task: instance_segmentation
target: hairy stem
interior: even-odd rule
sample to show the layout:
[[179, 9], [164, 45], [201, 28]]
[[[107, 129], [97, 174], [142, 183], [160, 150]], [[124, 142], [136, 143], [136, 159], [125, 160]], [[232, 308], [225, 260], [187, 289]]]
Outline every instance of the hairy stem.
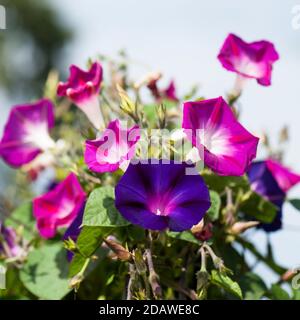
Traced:
[[200, 271], [202, 272], [203, 270], [203, 272], [206, 271], [206, 253], [204, 248], [203, 245], [200, 249], [201, 259], [201, 267]]
[[156, 299], [161, 299], [162, 297], [162, 291], [161, 287], [159, 283], [159, 277], [154, 268], [152, 253], [152, 237], [150, 231], [148, 235], [149, 241], [149, 249], [148, 247], [145, 251], [145, 255], [147, 262], [149, 273], [149, 282], [151, 286], [152, 291], [155, 298]]
[[134, 279], [135, 273], [136, 272], [135, 269], [134, 264], [131, 264], [130, 262], [129, 267], [129, 279], [127, 287], [127, 300], [132, 300], [132, 287]]
[[232, 189], [231, 189], [227, 187], [226, 190], [226, 197], [227, 201], [226, 210], [226, 215], [225, 220], [226, 224], [230, 226], [234, 224], [235, 219], [234, 214], [235, 208], [233, 202], [233, 200]]

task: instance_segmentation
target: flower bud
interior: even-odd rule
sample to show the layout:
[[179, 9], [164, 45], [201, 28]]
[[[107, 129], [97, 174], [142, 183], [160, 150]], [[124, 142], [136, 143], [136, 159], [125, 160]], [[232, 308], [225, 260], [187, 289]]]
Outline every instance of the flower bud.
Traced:
[[238, 222], [234, 223], [232, 227], [230, 228], [229, 232], [234, 235], [237, 235], [242, 233], [249, 229], [254, 227], [258, 225], [261, 222], [257, 221], [245, 221], [247, 222], [241, 221], [243, 222]]
[[134, 103], [127, 94], [126, 92], [121, 86], [117, 85], [118, 94], [119, 94], [121, 100], [120, 105], [120, 109], [125, 113], [129, 115], [133, 115], [135, 112], [135, 105]]
[[123, 261], [128, 261], [132, 260], [132, 254], [120, 244], [115, 241], [107, 239], [104, 239], [105, 244], [114, 252], [117, 258]]
[[213, 234], [212, 230], [213, 226], [211, 222], [204, 224], [203, 219], [200, 223], [192, 227], [191, 231], [197, 239], [201, 241], [205, 241], [209, 240], [212, 236]]
[[197, 295], [200, 300], [206, 299], [207, 293], [207, 289], [210, 283], [210, 276], [208, 272], [207, 271], [199, 270], [201, 271], [197, 272]]

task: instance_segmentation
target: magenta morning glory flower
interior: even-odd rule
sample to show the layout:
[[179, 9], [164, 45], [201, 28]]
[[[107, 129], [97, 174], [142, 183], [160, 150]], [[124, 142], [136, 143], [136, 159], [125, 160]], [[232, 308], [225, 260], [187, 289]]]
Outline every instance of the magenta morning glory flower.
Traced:
[[19, 244], [20, 240], [14, 228], [10, 227], [5, 227], [1, 221], [0, 222], [0, 256], [3, 255], [7, 258], [20, 258], [25, 255], [25, 251]]
[[67, 227], [72, 223], [79, 213], [86, 199], [86, 195], [81, 186], [76, 176], [72, 172], [66, 179], [61, 182], [50, 191], [38, 197], [33, 200], [33, 213], [37, 221], [37, 227], [41, 236], [45, 238], [50, 238], [55, 236], [57, 228], [62, 227]]
[[162, 90], [159, 89], [157, 84], [161, 77], [161, 73], [156, 73], [152, 75], [151, 75], [147, 82], [147, 86], [148, 88], [151, 92], [153, 96], [157, 101], [162, 101], [160, 100], [165, 99], [176, 102], [179, 100], [177, 96], [176, 91], [175, 82], [172, 80], [166, 88]]
[[100, 107], [98, 96], [102, 79], [103, 70], [101, 65], [97, 62], [92, 64], [92, 65], [89, 71], [84, 71], [73, 64], [70, 68], [70, 75], [66, 83], [59, 83], [57, 93], [60, 96], [66, 96], [84, 112], [96, 129], [104, 128], [104, 123], [103, 118]]
[[98, 172], [112, 172], [116, 170], [120, 167], [127, 166], [129, 161], [135, 154], [135, 146], [140, 137], [139, 125], [135, 125], [128, 130], [123, 128], [120, 121], [117, 119], [110, 122], [107, 128], [99, 139], [86, 141], [86, 147], [84, 157], [86, 164], [91, 171]]
[[34, 159], [41, 153], [46, 150], [55, 146], [55, 142], [50, 138], [49, 131], [54, 125], [54, 119], [53, 104], [48, 100], [44, 99], [35, 103], [15, 106], [11, 111], [7, 122], [4, 129], [4, 133], [0, 143], [0, 155], [6, 163], [14, 167], [19, 167], [30, 162]]
[[252, 190], [259, 194], [278, 207], [277, 212], [274, 220], [270, 223], [266, 224], [260, 224], [258, 227], [263, 229], [268, 232], [272, 232], [281, 229], [282, 225], [282, 208], [286, 195], [286, 193], [281, 189], [272, 173], [269, 169], [266, 161], [257, 161], [252, 164], [248, 172], [248, 176], [251, 186]]
[[[193, 165], [185, 163], [175, 163], [174, 161], [162, 160], [147, 160], [147, 163], [131, 163], [115, 188], [115, 203], [116, 207], [124, 217], [131, 222], [144, 228], [154, 230], [163, 230], [168, 228], [174, 231], [181, 231], [189, 229], [194, 225], [199, 223], [210, 206], [210, 199], [208, 190], [202, 178], [196, 171]], [[189, 175], [185, 172], [189, 169]], [[193, 169], [193, 175], [190, 174]]]
[[277, 161], [273, 159], [269, 159], [265, 161], [268, 168], [274, 177], [281, 189], [285, 192], [289, 191], [293, 186], [300, 182], [300, 175], [297, 174], [293, 172], [289, 169]]
[[247, 78], [252, 78], [256, 79], [258, 83], [265, 86], [269, 86], [271, 83], [272, 64], [280, 58], [272, 43], [267, 41], [258, 41], [250, 43], [245, 42], [240, 38], [233, 34], [229, 34], [224, 43], [219, 53], [218, 58], [222, 64], [227, 70], [235, 72], [241, 76]]
[[256, 155], [258, 139], [246, 130], [237, 120], [231, 109], [227, 104], [222, 97], [212, 99], [193, 102], [185, 102], [184, 104], [182, 128], [183, 127], [187, 137], [198, 150], [201, 157], [205, 164], [215, 172], [220, 175], [233, 176], [240, 176], [244, 174]]
[[176, 101], [178, 101], [178, 97], [177, 97], [175, 84], [173, 80], [169, 83], [169, 84], [167, 88], [163, 90], [163, 94], [165, 97], [166, 98], [172, 101], [178, 102]]

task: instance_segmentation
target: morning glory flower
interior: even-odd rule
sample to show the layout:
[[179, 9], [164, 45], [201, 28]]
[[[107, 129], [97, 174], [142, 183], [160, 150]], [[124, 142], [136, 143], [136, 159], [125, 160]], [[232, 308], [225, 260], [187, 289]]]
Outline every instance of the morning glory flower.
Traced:
[[7, 258], [21, 258], [25, 256], [25, 251], [20, 244], [20, 240], [14, 228], [7, 226], [7, 227], [3, 225], [0, 220], [0, 256], [2, 255], [6, 257]]
[[150, 90], [153, 96], [157, 101], [162, 101], [160, 100], [165, 99], [176, 102], [179, 100], [177, 96], [176, 91], [175, 83], [172, 79], [168, 86], [164, 89], [160, 89], [158, 86], [158, 82], [161, 78], [162, 77], [161, 73], [153, 73], [148, 76], [145, 81], [146, 81], [148, 89]]
[[266, 161], [259, 161], [253, 163], [250, 168], [248, 172], [248, 176], [251, 186], [252, 190], [265, 198], [272, 203], [277, 206], [278, 210], [275, 218], [272, 223], [266, 224], [260, 224], [259, 227], [263, 228], [265, 231], [270, 232], [279, 230], [282, 226], [282, 208], [286, 195], [286, 194], [280, 187], [271, 171], [269, 169]]
[[137, 163], [131, 163], [115, 188], [115, 205], [125, 219], [146, 229], [159, 230], [169, 229], [173, 231], [181, 231], [189, 229], [194, 225], [199, 223], [210, 206], [210, 199], [208, 189], [200, 175], [198, 174], [193, 165], [185, 163], [177, 163], [167, 160], [148, 160]]
[[85, 162], [90, 170], [96, 172], [111, 172], [115, 171], [120, 167], [125, 169], [128, 165], [130, 160], [135, 154], [135, 147], [137, 142], [140, 138], [140, 133], [139, 126], [135, 125], [129, 129], [123, 128], [121, 122], [117, 119], [110, 122], [107, 128], [99, 139], [86, 141], [86, 146], [84, 156]]
[[230, 71], [235, 72], [243, 78], [252, 78], [256, 79], [258, 83], [264, 86], [269, 86], [271, 82], [272, 67], [274, 62], [278, 60], [279, 56], [273, 44], [267, 41], [258, 41], [250, 43], [247, 43], [237, 36], [233, 34], [229, 34], [222, 47], [218, 56], [219, 61], [222, 63], [223, 67]]
[[178, 102], [178, 98], [176, 92], [175, 82], [172, 80], [167, 87], [167, 88], [163, 90], [163, 95], [168, 99], [172, 101]]
[[102, 80], [102, 76], [103, 72], [102, 67], [98, 62], [94, 62], [88, 71], [84, 71], [73, 64], [70, 68], [70, 75], [67, 82], [64, 83], [60, 82], [58, 86], [57, 93], [60, 96], [66, 96], [84, 112], [90, 121], [94, 126], [97, 130], [104, 128], [104, 124], [103, 117], [101, 111], [98, 97]]
[[280, 163], [277, 161], [273, 159], [266, 159], [266, 164], [268, 168], [273, 175], [275, 179], [280, 187], [284, 192], [288, 192], [293, 186], [300, 182], [300, 175], [293, 172], [288, 168], [284, 166]]
[[255, 157], [257, 149], [258, 139], [250, 133], [239, 123], [231, 109], [222, 97], [212, 99], [193, 102], [185, 102], [184, 104], [182, 128], [183, 127], [187, 137], [198, 150], [200, 157], [209, 168], [219, 175], [232, 176], [240, 176], [244, 174]]
[[72, 172], [68, 177], [57, 185], [50, 191], [38, 197], [33, 200], [33, 213], [37, 221], [37, 227], [41, 236], [44, 238], [51, 238], [55, 236], [57, 228], [64, 227], [69, 227], [72, 222], [73, 222], [80, 212], [85, 201], [86, 195], [81, 186], [76, 176]]
[[5, 126], [3, 136], [0, 143], [0, 155], [6, 163], [14, 167], [20, 167], [30, 162], [43, 152], [55, 147], [55, 143], [52, 139], [49, 134], [50, 129], [54, 127], [54, 116], [53, 105], [51, 101], [44, 99], [31, 104], [19, 105], [12, 108], [7, 122]]

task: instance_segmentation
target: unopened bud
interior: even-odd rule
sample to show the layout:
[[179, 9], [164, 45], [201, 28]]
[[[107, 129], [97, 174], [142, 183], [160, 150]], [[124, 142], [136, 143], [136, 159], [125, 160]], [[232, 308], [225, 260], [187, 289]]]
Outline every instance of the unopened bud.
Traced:
[[84, 278], [83, 274], [80, 273], [76, 275], [69, 281], [69, 286], [76, 291], [78, 290], [80, 285]]
[[288, 270], [281, 276], [281, 280], [285, 281], [289, 281], [290, 280], [297, 274], [297, 270]]
[[197, 272], [197, 294], [198, 298], [202, 300], [206, 298], [207, 294], [207, 289], [210, 283], [210, 276], [208, 272], [199, 270], [201, 271]]
[[77, 250], [77, 248], [76, 244], [72, 238], [71, 240], [70, 236], [68, 239], [64, 240], [64, 247], [68, 250], [73, 252]]
[[279, 140], [281, 143], [285, 142], [289, 140], [289, 136], [288, 127], [286, 126], [284, 126], [280, 132], [279, 139]]
[[113, 251], [117, 258], [123, 261], [128, 261], [132, 260], [132, 254], [120, 244], [115, 241], [107, 239], [104, 239], [105, 244]]
[[120, 86], [117, 83], [117, 89], [121, 100], [120, 105], [120, 109], [127, 114], [130, 115], [134, 114], [135, 110], [135, 105], [134, 103], [127, 94], [125, 90]]
[[166, 106], [163, 104], [159, 104], [156, 108], [156, 110], [158, 117], [159, 124], [160, 128], [164, 128], [164, 127], [166, 123]]
[[211, 222], [209, 222], [205, 224], [200, 222], [198, 225], [192, 227], [191, 231], [198, 240], [202, 241], [206, 241], [210, 239], [214, 233], [212, 232], [213, 226]]
[[229, 231], [230, 234], [237, 235], [242, 233], [249, 229], [257, 226], [260, 222], [258, 221], [248, 221], [244, 222], [244, 221], [242, 222], [237, 222], [232, 225]]
[[268, 147], [269, 145], [269, 140], [268, 135], [264, 132], [263, 131], [260, 137], [260, 141], [264, 146]]

